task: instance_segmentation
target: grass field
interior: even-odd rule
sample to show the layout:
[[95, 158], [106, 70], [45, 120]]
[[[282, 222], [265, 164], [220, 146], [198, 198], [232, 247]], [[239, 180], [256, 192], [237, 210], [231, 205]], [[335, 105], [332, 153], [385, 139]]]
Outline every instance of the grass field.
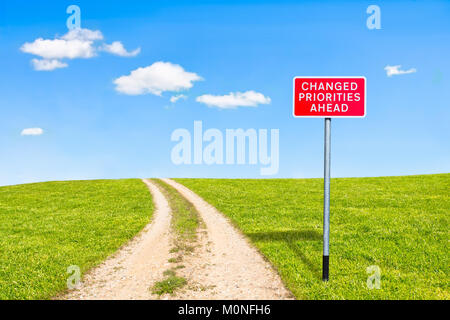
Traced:
[[[278, 270], [287, 286], [298, 299], [449, 299], [449, 252], [450, 174], [396, 177], [331, 179], [331, 235], [330, 282], [325, 284], [321, 281], [323, 193], [323, 179], [281, 179], [259, 180], [219, 179], [175, 179], [190, 188], [229, 217], [234, 224], [244, 232]], [[369, 290], [366, 283], [368, 276], [366, 267], [377, 265], [381, 270], [381, 288]]]
[[0, 299], [43, 299], [50, 298], [64, 290], [68, 276], [67, 268], [72, 265], [78, 265], [82, 272], [99, 263], [139, 232], [150, 220], [153, 209], [151, 196], [145, 184], [135, 178], [126, 180], [111, 180], [52, 182], [0, 187]]

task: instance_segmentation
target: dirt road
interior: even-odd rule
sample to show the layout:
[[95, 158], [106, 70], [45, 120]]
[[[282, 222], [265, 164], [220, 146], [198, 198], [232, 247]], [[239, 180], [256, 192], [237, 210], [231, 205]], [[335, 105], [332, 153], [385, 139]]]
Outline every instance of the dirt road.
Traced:
[[63, 298], [68, 299], [216, 299], [289, 299], [293, 296], [284, 286], [278, 274], [271, 266], [240, 232], [236, 230], [224, 216], [189, 189], [170, 179], [162, 180], [177, 189], [184, 197], [194, 205], [204, 223], [204, 229], [198, 230], [199, 239], [193, 252], [183, 258], [184, 268], [177, 270], [177, 275], [185, 277], [188, 284], [173, 295], [167, 294], [159, 297], [150, 293], [154, 283], [163, 279], [163, 272], [172, 267], [168, 261], [171, 256], [170, 249], [174, 239], [170, 229], [171, 212], [168, 202], [157, 186], [145, 178], [144, 180], [153, 196], [156, 209], [151, 223], [134, 239], [115, 254], [83, 277], [83, 284], [81, 288], [70, 292]]

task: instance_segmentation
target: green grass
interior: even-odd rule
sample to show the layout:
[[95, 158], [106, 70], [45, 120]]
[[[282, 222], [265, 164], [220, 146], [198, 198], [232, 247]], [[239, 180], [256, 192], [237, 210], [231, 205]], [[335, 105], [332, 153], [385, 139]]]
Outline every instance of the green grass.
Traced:
[[54, 296], [66, 289], [67, 273], [67, 267], [74, 265], [80, 266], [82, 273], [99, 263], [139, 232], [150, 220], [153, 209], [151, 196], [145, 184], [136, 179], [121, 180], [72, 181], [64, 182], [48, 182], [4, 187], [0, 187], [0, 299], [46, 299]]
[[[300, 299], [449, 299], [449, 252], [450, 174], [396, 177], [331, 179], [331, 238], [330, 283], [322, 283], [321, 278], [323, 199], [323, 179], [281, 179], [259, 180], [212, 179], [176, 179], [192, 189], [230, 218], [253, 242], [278, 270], [287, 287]], [[369, 290], [366, 285], [367, 277], [366, 268], [374, 264], [381, 268], [381, 289]]]
[[156, 283], [153, 288], [152, 293], [155, 294], [159, 295], [168, 294], [173, 294], [177, 289], [181, 288], [187, 284], [186, 279], [182, 277], [177, 277], [173, 271], [173, 274], [168, 276], [165, 280]]
[[[171, 220], [172, 227], [176, 233], [177, 239], [181, 246], [184, 243], [183, 247], [189, 250], [189, 246], [185, 244], [197, 240], [197, 230], [200, 224], [200, 220], [197, 212], [193, 205], [182, 196], [176, 189], [159, 179], [152, 179], [158, 185], [168, 201], [172, 211], [172, 222]], [[177, 247], [172, 249], [174, 251], [181, 249]]]

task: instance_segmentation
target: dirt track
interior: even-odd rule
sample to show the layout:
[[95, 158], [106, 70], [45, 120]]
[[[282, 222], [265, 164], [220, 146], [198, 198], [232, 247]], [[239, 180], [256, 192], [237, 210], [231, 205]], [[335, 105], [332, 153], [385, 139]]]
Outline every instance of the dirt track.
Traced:
[[[279, 276], [272, 267], [248, 241], [243, 235], [236, 230], [222, 214], [190, 190], [170, 179], [162, 179], [167, 183], [174, 187], [189, 201], [194, 205], [205, 225], [205, 230], [200, 230], [198, 243], [193, 253], [185, 256], [182, 263], [186, 268], [177, 270], [177, 274], [186, 278], [188, 284], [173, 295], [163, 295], [160, 299], [288, 299], [293, 297], [284, 286]], [[83, 284], [80, 289], [69, 292], [64, 298], [69, 299], [156, 299], [160, 297], [151, 294], [151, 288], [155, 282], [163, 279], [162, 273], [172, 267], [169, 262], [172, 239], [170, 225], [171, 211], [166, 199], [157, 187], [150, 180], [144, 180], [152, 194], [156, 208], [153, 220], [138, 236], [99, 266], [90, 271], [83, 279]]]

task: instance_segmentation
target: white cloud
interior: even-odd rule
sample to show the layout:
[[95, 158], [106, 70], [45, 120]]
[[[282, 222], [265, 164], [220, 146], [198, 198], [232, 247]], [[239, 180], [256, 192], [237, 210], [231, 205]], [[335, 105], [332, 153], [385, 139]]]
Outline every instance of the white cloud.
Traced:
[[30, 135], [35, 136], [42, 135], [44, 131], [40, 128], [25, 128], [27, 129], [23, 129], [21, 133], [22, 136]]
[[269, 104], [272, 100], [268, 97], [267, 97], [260, 93], [253, 91], [247, 91], [242, 93], [238, 92], [234, 93], [232, 92], [227, 95], [217, 96], [208, 94], [197, 97], [196, 100], [198, 102], [203, 103], [211, 107], [216, 107], [224, 109], [229, 109], [239, 107], [255, 107], [259, 104]]
[[34, 68], [34, 70], [41, 71], [51, 71], [60, 68], [64, 68], [68, 66], [68, 64], [62, 62], [56, 59], [49, 60], [45, 59], [32, 59], [32, 63]]
[[165, 91], [171, 91], [175, 92], [189, 89], [193, 86], [193, 82], [196, 81], [203, 80], [200, 76], [192, 72], [187, 72], [179, 65], [160, 61], [152, 64], [152, 65], [134, 70], [129, 75], [120, 77], [114, 80], [114, 84], [116, 84], [116, 91], [130, 95], [138, 95], [150, 93], [156, 95], [160, 95]]
[[103, 34], [98, 30], [93, 30], [81, 28], [77, 28], [71, 30], [67, 33], [61, 37], [61, 39], [68, 40], [75, 40], [90, 41], [103, 40]]
[[[32, 62], [35, 70], [42, 71], [49, 71], [69, 66], [60, 60], [64, 59], [91, 58], [97, 56], [98, 48], [93, 44], [97, 41], [103, 40], [103, 35], [100, 30], [79, 29], [71, 30], [62, 36], [49, 39], [38, 38], [31, 42], [27, 42], [22, 45], [20, 51], [38, 56], [42, 59], [33, 59]], [[121, 42], [115, 41], [110, 45], [104, 44], [100, 49], [119, 56], [125, 56], [130, 57], [135, 56], [140, 52], [140, 48], [133, 51], [129, 52], [124, 48]]]
[[187, 96], [182, 94], [178, 95], [176, 95], [171, 97], [170, 100], [170, 102], [175, 103], [179, 100], [181, 99], [185, 99], [183, 100], [187, 99]]
[[101, 48], [101, 50], [105, 51], [112, 54], [124, 57], [133, 57], [139, 54], [141, 50], [142, 49], [138, 48], [132, 51], [128, 51], [124, 48], [123, 44], [119, 41], [114, 41], [113, 43], [109, 44], [104, 44]]
[[33, 54], [41, 57], [45, 59], [58, 59], [67, 58], [71, 59], [80, 58], [90, 58], [95, 56], [95, 50], [92, 45], [92, 41], [74, 40], [68, 40], [58, 39], [50, 40], [39, 38], [31, 43], [25, 43], [21, 48], [22, 52]]
[[401, 65], [390, 66], [388, 65], [383, 69], [386, 70], [387, 76], [390, 77], [393, 75], [398, 75], [414, 73], [418, 70], [414, 69], [416, 68], [412, 68], [408, 70], [401, 70], [400, 71]]
[[94, 31], [87, 29], [75, 29], [70, 31], [66, 34], [59, 38], [52, 39], [47, 39], [39, 38], [30, 43], [28, 42], [22, 45], [21, 49], [23, 52], [33, 54], [41, 57], [45, 59], [61, 59], [66, 58], [70, 59], [81, 58], [90, 58], [96, 56], [96, 51], [93, 45], [93, 41], [103, 39], [103, 34], [99, 31]]

